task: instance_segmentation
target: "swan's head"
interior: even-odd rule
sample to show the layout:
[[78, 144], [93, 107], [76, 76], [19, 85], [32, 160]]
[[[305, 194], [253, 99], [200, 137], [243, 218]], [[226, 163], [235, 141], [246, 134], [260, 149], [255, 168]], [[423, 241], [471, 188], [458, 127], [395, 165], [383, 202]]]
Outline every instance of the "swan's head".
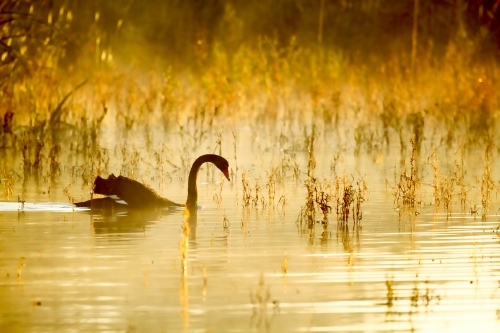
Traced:
[[221, 157], [217, 160], [215, 164], [219, 170], [223, 173], [228, 181], [230, 181], [229, 170], [229, 164], [227, 160]]

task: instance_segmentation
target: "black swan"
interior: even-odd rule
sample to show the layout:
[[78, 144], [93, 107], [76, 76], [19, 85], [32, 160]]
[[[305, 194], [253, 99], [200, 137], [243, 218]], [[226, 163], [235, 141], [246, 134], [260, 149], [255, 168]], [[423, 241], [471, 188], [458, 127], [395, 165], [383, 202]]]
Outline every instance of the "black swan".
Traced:
[[185, 205], [176, 203], [160, 196], [152, 189], [139, 182], [123, 176], [116, 177], [112, 173], [107, 179], [97, 176], [94, 182], [94, 193], [109, 196], [116, 196], [127, 203], [127, 205], [116, 204], [115, 200], [111, 198], [97, 199], [89, 200], [84, 202], [74, 203], [78, 207], [102, 208], [119, 206], [128, 208], [143, 209], [170, 207], [186, 207], [193, 210], [197, 210], [197, 200], [198, 196], [197, 187], [197, 176], [199, 169], [203, 163], [210, 162], [214, 164], [225, 176], [229, 181], [229, 164], [227, 160], [219, 155], [211, 154], [207, 154], [199, 157], [195, 160], [189, 173], [188, 184], [188, 195]]

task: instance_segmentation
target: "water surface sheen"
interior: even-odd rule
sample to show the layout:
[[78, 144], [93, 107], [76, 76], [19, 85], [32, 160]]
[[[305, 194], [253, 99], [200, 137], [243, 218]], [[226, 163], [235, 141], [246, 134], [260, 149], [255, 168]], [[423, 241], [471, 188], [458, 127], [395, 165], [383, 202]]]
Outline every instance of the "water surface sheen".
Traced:
[[[326, 228], [320, 222], [311, 230], [297, 223], [300, 207], [304, 204], [305, 192], [301, 184], [288, 179], [283, 187], [290, 189], [285, 207], [275, 204], [274, 208], [242, 208], [241, 179], [232, 184], [225, 182], [222, 187], [222, 203], [214, 201], [214, 193], [219, 193], [220, 185], [203, 183], [199, 201], [203, 208], [188, 232], [183, 228], [183, 211], [163, 212], [93, 212], [74, 208], [63, 200], [57, 203], [45, 203], [47, 198], [32, 196], [33, 202], [0, 204], [0, 332], [99, 331], [155, 332], [317, 332], [348, 331], [371, 332], [385, 331], [446, 332], [471, 331], [500, 332], [500, 238], [498, 232], [499, 219], [494, 206], [485, 217], [468, 213], [448, 214], [430, 204], [430, 197], [424, 197], [416, 210], [396, 209], [392, 196], [380, 180], [368, 184], [368, 195], [362, 205], [363, 217], [358, 228], [349, 219], [348, 230], [339, 229], [334, 211]], [[183, 185], [174, 182], [164, 194], [170, 198], [186, 191]], [[382, 174], [368, 178], [374, 180], [394, 177], [379, 170]], [[62, 191], [62, 187], [55, 187], [52, 192]]]

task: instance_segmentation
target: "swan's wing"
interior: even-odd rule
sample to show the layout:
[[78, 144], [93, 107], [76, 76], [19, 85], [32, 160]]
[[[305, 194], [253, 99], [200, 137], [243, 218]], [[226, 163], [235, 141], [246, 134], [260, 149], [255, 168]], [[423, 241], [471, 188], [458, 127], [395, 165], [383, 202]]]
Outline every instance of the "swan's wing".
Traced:
[[109, 179], [105, 179], [99, 176], [97, 176], [94, 182], [94, 193], [104, 195], [110, 196], [113, 195], [118, 195], [117, 190], [117, 178], [112, 174], [107, 178]]
[[88, 208], [102, 210], [111, 210], [124, 209], [128, 208], [128, 204], [119, 203], [118, 201], [111, 197], [106, 197], [104, 198], [100, 198], [88, 200], [89, 201], [79, 202], [75, 203], [75, 206], [78, 207]]
[[186, 205], [184, 205], [173, 202], [158, 195], [155, 191], [141, 183], [132, 179], [122, 176], [115, 177], [112, 173], [107, 179], [97, 176], [94, 182], [94, 193], [108, 196], [115, 196], [127, 204], [129, 208], [141, 208], [164, 207], [169, 207], [174, 206], [181, 207]]

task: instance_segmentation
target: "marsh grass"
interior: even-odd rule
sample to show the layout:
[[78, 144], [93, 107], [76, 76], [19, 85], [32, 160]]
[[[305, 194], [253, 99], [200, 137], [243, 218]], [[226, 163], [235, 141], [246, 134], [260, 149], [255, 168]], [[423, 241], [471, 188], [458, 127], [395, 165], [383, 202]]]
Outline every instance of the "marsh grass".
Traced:
[[3, 193], [7, 200], [9, 200], [13, 193], [14, 180], [12, 174], [5, 171], [7, 170], [3, 169], [2, 170], [2, 177]]
[[362, 217], [361, 204], [364, 199], [360, 187], [356, 188], [352, 185], [352, 181], [349, 181], [346, 176], [342, 177], [337, 177], [336, 185], [337, 197], [337, 204], [336, 208], [337, 218], [340, 224], [348, 225], [349, 217], [352, 211], [353, 224], [358, 224]]
[[491, 149], [492, 149], [491, 145], [487, 145], [485, 149], [484, 158], [484, 171], [481, 182], [481, 202], [483, 210], [482, 215], [483, 220], [485, 220], [487, 215], [490, 211], [491, 195], [496, 186], [492, 178], [491, 171]]
[[[342, 235], [342, 241], [346, 250], [351, 248], [350, 238], [348, 225], [349, 217], [352, 216], [353, 224], [353, 233], [358, 227], [363, 215], [361, 205], [365, 198], [367, 190], [365, 181], [358, 181], [354, 187], [353, 183], [353, 179], [346, 176], [337, 176], [334, 186], [329, 179], [318, 180], [314, 173], [316, 166], [316, 160], [314, 155], [315, 127], [313, 127], [311, 135], [306, 137], [308, 152], [306, 179], [304, 185], [306, 192], [305, 204], [301, 209], [297, 222], [302, 232], [308, 231], [311, 241], [314, 237], [316, 229], [314, 225], [319, 224], [324, 225], [320, 237], [321, 242], [326, 242], [330, 237], [330, 232], [328, 231], [329, 215], [332, 212], [334, 203], [336, 203], [335, 210], [337, 217], [337, 226]], [[321, 213], [323, 217], [321, 221], [316, 220], [316, 213]]]
[[460, 205], [462, 214], [466, 214], [467, 206], [468, 192], [469, 190], [465, 180], [466, 172], [464, 161], [465, 150], [464, 147], [461, 147], [460, 152], [460, 156], [458, 162], [456, 162], [455, 174], [456, 184], [458, 188], [458, 192]]
[[[37, 121], [28, 131], [33, 132], [48, 126], [48, 131], [79, 129], [81, 143], [75, 146], [85, 146], [99, 139], [99, 130], [105, 117], [115, 117], [118, 133], [127, 138], [133, 130], [135, 136], [148, 136], [152, 129], [161, 126], [166, 130], [174, 130], [183, 137], [184, 149], [192, 149], [202, 145], [220, 123], [217, 118], [230, 119], [235, 125], [241, 122], [265, 124], [285, 121], [296, 127], [301, 122], [311, 125], [312, 121], [321, 128], [333, 129], [342, 140], [356, 142], [356, 154], [363, 149], [369, 152], [398, 143], [403, 153], [409, 140], [413, 139], [415, 151], [419, 152], [428, 132], [436, 143], [442, 140], [451, 143], [459, 131], [464, 131], [470, 143], [494, 139], [494, 114], [497, 109], [496, 92], [491, 88], [496, 81], [495, 70], [478, 82], [478, 73], [485, 72], [490, 64], [474, 64], [474, 70], [456, 72], [446, 65], [439, 69], [440, 75], [435, 75], [434, 65], [423, 66], [422, 61], [418, 80], [409, 86], [403, 83], [406, 76], [395, 69], [402, 60], [393, 60], [394, 66], [390, 71], [390, 79], [380, 84], [381, 73], [376, 71], [369, 72], [363, 67], [346, 62], [339, 66], [330, 67], [328, 62], [340, 57], [332, 53], [319, 58], [310, 50], [297, 48], [276, 58], [276, 66], [259, 60], [277, 51], [272, 47], [242, 48], [234, 55], [232, 64], [225, 63], [230, 59], [214, 56], [212, 65], [191, 78], [189, 86], [167, 70], [163, 82], [153, 73], [130, 74], [120, 72], [120, 68], [106, 69], [95, 69], [103, 73], [92, 78], [92, 89], [77, 84], [67, 89], [58, 88], [69, 84], [61, 77], [43, 85], [34, 77], [15, 84], [19, 97], [9, 99], [13, 112], [4, 114], [2, 138], [5, 142], [10, 141], [31, 118]], [[473, 110], [478, 104], [487, 110], [483, 115], [487, 120], [481, 121], [465, 110]], [[444, 93], [439, 93], [450, 78], [460, 75], [459, 85], [454, 85]], [[218, 85], [221, 68], [227, 68], [226, 76], [232, 79]], [[353, 120], [356, 131], [350, 131], [343, 125]], [[446, 136], [431, 132], [433, 128], [443, 128]], [[58, 90], [70, 91], [60, 97], [50, 92]], [[300, 114], [296, 118], [297, 103], [303, 104]], [[450, 62], [461, 54], [448, 54]], [[460, 105], [462, 109], [448, 108], [448, 104]], [[317, 109], [321, 109], [322, 117], [316, 117]], [[358, 77], [366, 77], [368, 81], [360, 82]], [[467, 89], [476, 91], [476, 95], [470, 95]], [[322, 67], [321, 76], [315, 71]], [[427, 78], [434, 83], [426, 84]], [[249, 73], [248, 67], [256, 69]], [[264, 76], [254, 75], [260, 72]], [[359, 116], [352, 118], [353, 113]]]
[[414, 209], [420, 202], [419, 198], [420, 194], [419, 191], [421, 186], [419, 176], [418, 178], [415, 157], [416, 159], [416, 152], [415, 141], [410, 140], [412, 148], [409, 160], [410, 166], [409, 170], [406, 169], [406, 162], [403, 158], [402, 165], [402, 171], [398, 177], [395, 172], [395, 184], [393, 188], [394, 203], [398, 206], [402, 205]]
[[242, 201], [243, 203], [243, 207], [247, 208], [250, 207], [251, 199], [252, 196], [250, 187], [249, 182], [246, 177], [246, 173], [244, 172], [243, 172], [241, 177], [242, 181], [243, 191]]
[[269, 209], [273, 210], [275, 206], [275, 202], [276, 188], [275, 174], [271, 172], [271, 173], [268, 174], [268, 177], [266, 185], [268, 196], [268, 205]]
[[[452, 39], [437, 51], [432, 44], [421, 44], [411, 50], [389, 51], [381, 57], [361, 57], [322, 41], [321, 45], [309, 45], [299, 36], [265, 35], [239, 40], [245, 26], [230, 4], [224, 9], [223, 26], [235, 28], [223, 36], [199, 36], [194, 63], [151, 60], [151, 70], [132, 61], [133, 55], [120, 58], [119, 49], [127, 49], [127, 45], [113, 45], [103, 26], [104, 19], [97, 11], [91, 19], [88, 34], [81, 37], [86, 43], [72, 62], [66, 61], [65, 53], [75, 15], [68, 3], [55, 9], [46, 1], [33, 4], [4, 0], [22, 14], [1, 22], [5, 35], [0, 64], [1, 145], [7, 150], [20, 152], [24, 178], [63, 174], [68, 160], [80, 167], [79, 175], [88, 190], [94, 177], [107, 171], [118, 172], [147, 183], [154, 179], [160, 193], [164, 183], [186, 178], [194, 153], [204, 150], [214, 142], [219, 153], [227, 151], [222, 145], [225, 134], [232, 133], [235, 168], [230, 170], [232, 178], [243, 183], [242, 206], [269, 212], [279, 206], [284, 210], [289, 200], [281, 186], [291, 180], [300, 186], [304, 180], [306, 198], [299, 220], [308, 229], [318, 222], [327, 226], [332, 209], [336, 210], [338, 223], [346, 223], [351, 217], [356, 225], [362, 218], [362, 203], [366, 198], [363, 182], [352, 177], [338, 179], [339, 162], [348, 154], [382, 156], [398, 149], [404, 163], [390, 185], [396, 206], [414, 209], [422, 203], [422, 178], [420, 156], [437, 146], [442, 151], [461, 147], [461, 156], [450, 174], [441, 173], [446, 157], [439, 153], [432, 154], [434, 205], [442, 205], [449, 215], [457, 198], [462, 213], [477, 203], [470, 202], [472, 185], [467, 179], [466, 154], [474, 148], [485, 148], [485, 168], [480, 185], [483, 216], [491, 209], [489, 204], [495, 189], [494, 175], [489, 166], [493, 157], [493, 143], [499, 140], [496, 128], [500, 102], [499, 82], [500, 68], [497, 58], [486, 55], [474, 40]], [[279, 162], [263, 174], [251, 179], [249, 171], [240, 171], [241, 152], [249, 147], [235, 147], [241, 127], [250, 127], [253, 137], [261, 137], [247, 145], [271, 150], [279, 146]], [[316, 146], [328, 145], [335, 151], [330, 167], [331, 174], [321, 179], [316, 175]], [[8, 173], [19, 168], [17, 162], [1, 166]], [[222, 203], [219, 190], [214, 197], [219, 207]], [[114, 26], [117, 39], [123, 20]], [[306, 150], [306, 170], [300, 165]], [[169, 145], [158, 147], [158, 139]], [[176, 154], [179, 158], [165, 157]]]
[[[88, 20], [81, 12], [73, 13], [70, 4], [56, 3], [54, 9], [47, 0], [30, 6], [28, 1], [17, 4], [15, 10], [24, 15], [4, 23], [7, 41], [2, 66], [8, 74], [14, 68], [28, 67], [30, 71], [18, 71], [6, 77], [8, 90], [4, 97], [8, 99], [17, 126], [38, 115], [38, 120], [46, 119], [51, 125], [60, 120], [71, 123], [85, 114], [91, 128], [93, 118], [98, 119], [106, 109], [113, 108], [122, 132], [127, 133], [140, 123], [159, 124], [165, 128], [179, 128], [197, 144], [201, 141], [215, 114], [224, 115], [233, 119], [266, 122], [280, 120], [296, 114], [297, 102], [301, 102], [303, 112], [290, 122], [294, 124], [313, 118], [328, 128], [338, 129], [355, 109], [358, 115], [355, 127], [360, 128], [356, 137], [369, 148], [373, 138], [388, 146], [392, 135], [397, 135], [400, 146], [404, 148], [411, 137], [419, 151], [426, 127], [433, 128], [436, 121], [445, 121], [450, 133], [457, 124], [467, 129], [472, 141], [492, 135], [498, 102], [495, 85], [499, 73], [492, 61], [476, 61], [474, 43], [459, 45], [457, 41], [451, 41], [442, 53], [435, 52], [432, 45], [420, 45], [418, 62], [416, 66], [414, 51], [389, 52], [379, 59], [361, 58], [327, 43], [312, 46], [292, 33], [285, 39], [279, 35], [243, 36], [240, 32], [245, 26], [229, 4], [223, 11], [222, 26], [231, 27], [212, 40], [207, 51], [194, 55], [196, 66], [189, 57], [183, 64], [153, 61], [157, 74], [141, 68], [122, 70], [119, 65], [119, 49], [127, 50], [127, 45], [115, 45], [111, 52], [110, 34], [118, 38], [123, 20], [119, 20], [113, 33], [106, 33], [103, 25], [107, 18], [97, 11], [88, 23], [89, 31], [80, 38], [87, 42], [69, 68], [61, 63], [74, 32], [73, 20]], [[78, 92], [75, 87], [88, 78], [91, 67], [93, 88]], [[206, 121], [206, 127], [194, 126], [192, 132], [186, 124]], [[192, 48], [191, 40], [185, 40], [182, 49]], [[78, 97], [79, 92], [84, 96], [92, 96], [91, 100]], [[482, 115], [466, 111], [480, 109]], [[186, 72], [186, 68], [194, 68], [193, 73]], [[131, 59], [130, 55], [121, 55], [125, 59]], [[208, 42], [204, 36], [197, 40]], [[53, 91], [66, 91], [57, 95]]]
[[307, 224], [310, 230], [314, 226], [316, 213], [315, 202], [317, 190], [317, 181], [314, 175], [314, 171], [316, 167], [316, 161], [314, 155], [315, 128], [313, 127], [311, 135], [307, 139], [308, 156], [307, 165], [307, 178], [305, 182], [306, 192], [306, 201], [305, 206], [302, 211], [303, 218]]
[[[483, 169], [481, 173], [479, 168], [472, 169], [468, 169], [466, 159], [468, 150], [466, 145], [461, 145], [457, 147], [454, 162], [441, 163], [448, 166], [449, 172], [445, 173], [440, 171], [440, 162], [437, 158], [436, 148], [432, 147], [432, 154], [428, 159], [433, 171], [433, 180], [432, 184], [434, 201], [433, 203], [436, 209], [442, 205], [448, 217], [457, 209], [453, 209], [453, 205], [460, 207], [460, 213], [463, 214], [469, 213], [473, 215], [481, 214], [483, 220], [485, 220], [487, 215], [491, 210], [492, 195], [498, 188], [492, 176], [491, 170], [492, 148], [492, 144], [487, 144], [484, 148]], [[474, 201], [476, 197], [480, 197], [480, 206]], [[475, 166], [480, 166], [477, 163], [477, 158], [475, 158]], [[468, 176], [468, 172], [475, 175], [472, 177]], [[420, 184], [425, 187], [425, 182]], [[476, 154], [476, 150], [471, 150]]]
[[261, 176], [265, 179], [257, 178], [252, 180], [252, 174], [244, 170], [241, 175], [242, 191], [242, 205], [245, 211], [251, 209], [256, 212], [262, 212], [267, 211], [267, 215], [270, 220], [274, 220], [274, 214], [278, 209], [280, 213], [285, 213], [287, 206], [287, 195], [289, 195], [289, 189], [287, 189], [283, 180], [280, 166], [275, 167], [271, 166], [270, 170], [264, 172], [266, 176]]

